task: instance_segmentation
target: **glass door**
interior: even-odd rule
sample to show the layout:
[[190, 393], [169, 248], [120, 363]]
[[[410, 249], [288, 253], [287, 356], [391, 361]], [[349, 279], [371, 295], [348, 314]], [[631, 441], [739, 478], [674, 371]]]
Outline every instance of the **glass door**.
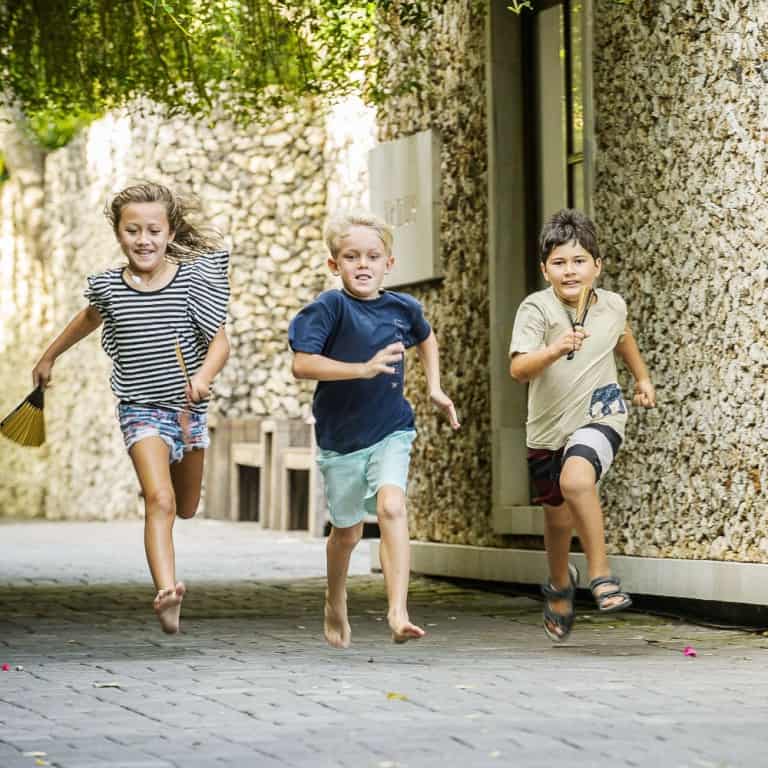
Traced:
[[584, 35], [585, 25], [584, 0], [539, 0], [528, 18], [527, 40], [529, 72], [527, 93], [530, 106], [528, 125], [529, 147], [529, 197], [533, 203], [529, 224], [531, 231], [529, 240], [533, 253], [537, 253], [535, 243], [544, 221], [560, 208], [571, 207], [589, 210], [585, 171], [584, 68]]

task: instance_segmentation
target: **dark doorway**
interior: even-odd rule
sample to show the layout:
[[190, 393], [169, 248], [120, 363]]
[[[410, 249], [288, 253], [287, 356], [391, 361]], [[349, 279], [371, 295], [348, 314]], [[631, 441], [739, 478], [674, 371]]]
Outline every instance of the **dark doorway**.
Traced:
[[261, 473], [259, 468], [255, 467], [239, 466], [238, 471], [239, 495], [239, 501], [238, 520], [243, 521], [258, 522], [260, 518], [259, 502]]

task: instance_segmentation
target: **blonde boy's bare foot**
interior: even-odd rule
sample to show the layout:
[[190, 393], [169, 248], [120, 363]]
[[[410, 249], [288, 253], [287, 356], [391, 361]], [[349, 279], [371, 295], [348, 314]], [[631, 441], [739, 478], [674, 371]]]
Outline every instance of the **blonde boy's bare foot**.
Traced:
[[163, 631], [168, 634], [176, 634], [179, 630], [181, 605], [186, 589], [183, 582], [177, 582], [174, 588], [164, 588], [159, 590], [154, 600], [153, 606]]
[[425, 636], [425, 631], [410, 621], [407, 615], [401, 617], [389, 616], [388, 620], [392, 635], [393, 642], [399, 644], [405, 643], [410, 640], [419, 639]]
[[329, 645], [335, 648], [344, 649], [349, 647], [351, 643], [351, 628], [348, 619], [345, 595], [340, 605], [331, 602], [327, 594], [324, 609], [324, 635], [326, 640]]

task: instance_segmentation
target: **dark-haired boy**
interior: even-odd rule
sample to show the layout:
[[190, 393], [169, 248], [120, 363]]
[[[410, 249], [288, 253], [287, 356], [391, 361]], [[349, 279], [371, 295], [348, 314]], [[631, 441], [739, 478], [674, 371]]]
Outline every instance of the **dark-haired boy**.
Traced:
[[529, 383], [527, 433], [528, 461], [537, 502], [545, 509], [545, 539], [550, 575], [542, 590], [545, 596], [544, 630], [552, 640], [562, 641], [571, 633], [574, 617], [573, 599], [576, 580], [567, 560], [574, 525], [588, 562], [589, 586], [601, 611], [612, 612], [630, 607], [632, 598], [621, 590], [619, 580], [611, 575], [606, 552], [603, 518], [596, 484], [606, 474], [623, 439], [627, 408], [618, 383], [614, 352], [620, 355], [635, 379], [634, 404], [648, 408], [655, 407], [655, 390], [627, 321], [626, 303], [618, 294], [598, 288], [593, 292], [584, 329], [576, 324], [575, 311], [582, 288], [592, 288], [603, 267], [594, 224], [580, 211], [565, 209], [555, 214], [544, 226], [540, 238], [541, 270], [550, 287], [529, 295], [518, 308], [510, 346], [510, 374], [516, 381]]

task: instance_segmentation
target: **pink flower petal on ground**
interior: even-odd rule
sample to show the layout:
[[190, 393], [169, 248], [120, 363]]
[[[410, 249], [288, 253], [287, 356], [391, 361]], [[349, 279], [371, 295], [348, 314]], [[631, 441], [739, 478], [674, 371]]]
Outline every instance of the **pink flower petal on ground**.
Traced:
[[686, 646], [683, 650], [683, 652], [684, 656], [689, 657], [697, 657], [697, 651], [691, 646]]

